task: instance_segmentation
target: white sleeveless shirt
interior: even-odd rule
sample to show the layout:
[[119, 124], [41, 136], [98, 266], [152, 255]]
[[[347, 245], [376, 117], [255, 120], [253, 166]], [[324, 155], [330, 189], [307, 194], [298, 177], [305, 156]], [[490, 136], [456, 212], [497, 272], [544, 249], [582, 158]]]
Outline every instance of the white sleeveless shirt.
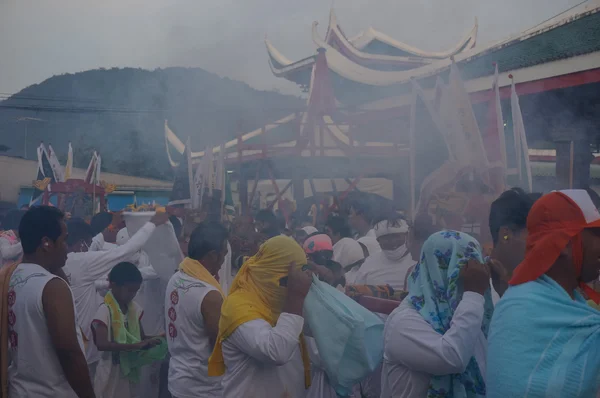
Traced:
[[170, 358], [168, 378], [168, 388], [173, 396], [180, 398], [220, 397], [222, 394], [221, 377], [208, 377], [208, 361], [213, 349], [204, 327], [204, 322], [201, 310], [202, 301], [209, 292], [217, 289], [178, 270], [171, 278], [168, 284], [165, 300], [165, 315], [167, 326], [167, 339]]
[[60, 364], [49, 334], [42, 302], [42, 296], [45, 285], [51, 280], [57, 277], [39, 265], [28, 263], [22, 263], [17, 267], [10, 280], [8, 296], [9, 312], [8, 310], [10, 364], [8, 370], [9, 397], [13, 398], [22, 397], [63, 397], [68, 398], [77, 396], [70, 386]]

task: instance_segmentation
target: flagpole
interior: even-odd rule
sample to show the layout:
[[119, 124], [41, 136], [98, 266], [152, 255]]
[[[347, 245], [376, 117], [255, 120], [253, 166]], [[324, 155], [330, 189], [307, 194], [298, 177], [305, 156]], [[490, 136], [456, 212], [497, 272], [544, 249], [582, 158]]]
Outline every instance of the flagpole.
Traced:
[[416, 118], [417, 94], [416, 88], [415, 88], [413, 83], [412, 96], [412, 101], [410, 121], [409, 143], [410, 149], [409, 155], [410, 189], [410, 215], [412, 220], [416, 219], [415, 218], [415, 149], [415, 140]]
[[573, 184], [574, 174], [573, 176], [574, 170], [574, 142], [570, 140], [570, 147], [569, 168], [569, 189], [573, 189]]

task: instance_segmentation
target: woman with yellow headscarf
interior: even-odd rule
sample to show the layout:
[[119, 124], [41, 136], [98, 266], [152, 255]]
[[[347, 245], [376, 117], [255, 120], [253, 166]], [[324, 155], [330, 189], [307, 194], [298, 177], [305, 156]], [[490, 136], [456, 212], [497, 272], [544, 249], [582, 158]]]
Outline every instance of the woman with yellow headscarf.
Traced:
[[255, 256], [251, 257], [242, 267], [234, 280], [230, 291], [222, 306], [218, 338], [212, 355], [209, 360], [208, 371], [209, 376], [223, 376], [223, 397], [274, 398], [284, 397], [289, 398], [304, 397], [310, 382], [310, 368], [308, 354], [302, 333], [304, 322], [302, 316], [303, 302], [312, 282], [312, 277], [309, 272], [301, 272], [306, 262], [304, 251], [291, 237], [277, 236], [266, 241]]

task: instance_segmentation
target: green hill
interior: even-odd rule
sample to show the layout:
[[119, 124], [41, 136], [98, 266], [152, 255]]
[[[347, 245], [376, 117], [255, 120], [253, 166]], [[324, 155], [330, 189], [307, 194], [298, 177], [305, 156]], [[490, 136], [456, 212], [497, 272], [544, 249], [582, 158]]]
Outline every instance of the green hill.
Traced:
[[[28, 159], [36, 159], [36, 148], [41, 140], [52, 145], [64, 165], [68, 143], [73, 142], [75, 167], [87, 167], [93, 149], [101, 153], [103, 171], [166, 179], [171, 179], [171, 172], [165, 150], [164, 121], [168, 119], [170, 127], [184, 143], [190, 135], [193, 150], [200, 150], [207, 145], [217, 145], [225, 140], [235, 138], [240, 131], [250, 131], [290, 113], [304, 104], [300, 98], [267, 91], [255, 90], [246, 84], [216, 75], [197, 68], [170, 68], [151, 71], [131, 68], [109, 70], [101, 69], [52, 77], [41, 83], [30, 86], [0, 103], [0, 144], [9, 148], [5, 154], [23, 157], [26, 145]], [[42, 120], [22, 120], [22, 118], [34, 118]]]

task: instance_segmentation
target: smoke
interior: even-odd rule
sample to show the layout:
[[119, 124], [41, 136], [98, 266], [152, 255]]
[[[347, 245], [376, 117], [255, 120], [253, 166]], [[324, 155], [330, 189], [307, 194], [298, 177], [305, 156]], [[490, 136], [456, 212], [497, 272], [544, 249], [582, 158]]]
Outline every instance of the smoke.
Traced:
[[[149, 68], [172, 66], [198, 66], [221, 75], [244, 81], [255, 87], [299, 94], [298, 89], [293, 84], [271, 76], [263, 41], [265, 33], [289, 59], [296, 60], [315, 53], [310, 33], [312, 20], [319, 20], [321, 33], [325, 31], [331, 2], [319, 0], [291, 1], [267, 0], [240, 1], [226, 0], [141, 0], [90, 2], [75, 0], [57, 0], [50, 2], [31, 0], [1, 0], [0, 8], [0, 92], [15, 92], [31, 84], [39, 82], [53, 75], [102, 67], [129, 66]], [[580, 2], [580, 0], [455, 0], [451, 1], [439, 0], [404, 1], [392, 0], [337, 0], [332, 3], [341, 25], [347, 35], [352, 36], [372, 26], [394, 38], [428, 50], [441, 50], [453, 45], [471, 28], [475, 17], [479, 18], [479, 47], [531, 27]]]

